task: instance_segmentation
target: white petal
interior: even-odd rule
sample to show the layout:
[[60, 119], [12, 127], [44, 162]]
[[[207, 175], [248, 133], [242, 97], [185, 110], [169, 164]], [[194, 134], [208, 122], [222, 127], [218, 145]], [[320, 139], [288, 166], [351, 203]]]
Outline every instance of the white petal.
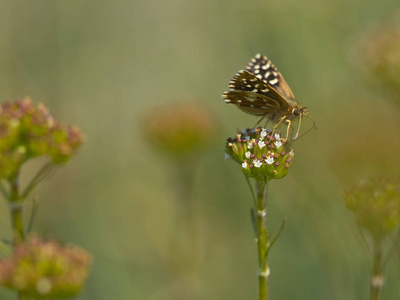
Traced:
[[254, 160], [253, 162], [254, 166], [258, 168], [261, 167], [262, 163], [258, 160]]
[[264, 136], [267, 136], [267, 132], [264, 128], [264, 131], [263, 129], [260, 135], [262, 139], [266, 137]]
[[274, 160], [272, 156], [268, 157], [266, 160], [267, 164], [273, 164], [274, 162]]

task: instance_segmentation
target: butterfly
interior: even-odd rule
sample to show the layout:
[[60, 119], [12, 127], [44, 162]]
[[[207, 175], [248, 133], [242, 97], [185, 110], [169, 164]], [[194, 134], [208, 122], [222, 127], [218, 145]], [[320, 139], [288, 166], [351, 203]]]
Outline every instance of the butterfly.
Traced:
[[282, 75], [266, 56], [257, 54], [250, 62], [245, 69], [238, 72], [231, 80], [229, 84], [230, 91], [224, 92], [222, 96], [226, 103], [235, 105], [241, 110], [250, 114], [262, 117], [256, 125], [266, 118], [275, 123], [274, 131], [283, 122], [288, 122], [287, 136], [288, 138], [291, 121], [299, 117], [299, 126], [294, 139], [298, 138], [302, 117], [310, 118], [314, 123], [313, 128], [316, 128], [315, 123], [311, 117], [307, 108], [301, 106], [295, 101], [293, 93]]

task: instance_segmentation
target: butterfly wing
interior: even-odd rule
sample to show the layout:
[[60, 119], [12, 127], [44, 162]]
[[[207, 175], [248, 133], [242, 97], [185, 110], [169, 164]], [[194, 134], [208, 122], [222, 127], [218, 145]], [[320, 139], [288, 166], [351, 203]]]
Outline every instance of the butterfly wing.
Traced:
[[226, 103], [234, 104], [241, 110], [247, 113], [258, 116], [262, 116], [279, 111], [280, 109], [279, 105], [275, 100], [264, 95], [242, 90], [234, 90], [226, 92], [222, 95]]
[[257, 77], [256, 75], [244, 70], [240, 70], [231, 80], [229, 86], [231, 90], [223, 94], [225, 102], [233, 104], [243, 111], [251, 114], [260, 116], [287, 110], [289, 107], [288, 103], [265, 81]]
[[260, 79], [266, 82], [287, 102], [289, 106], [293, 106], [298, 103], [294, 100], [294, 96], [289, 86], [281, 74], [277, 69], [271, 62], [267, 57], [260, 54], [257, 54], [250, 62], [246, 68], [247, 71], [253, 74]]

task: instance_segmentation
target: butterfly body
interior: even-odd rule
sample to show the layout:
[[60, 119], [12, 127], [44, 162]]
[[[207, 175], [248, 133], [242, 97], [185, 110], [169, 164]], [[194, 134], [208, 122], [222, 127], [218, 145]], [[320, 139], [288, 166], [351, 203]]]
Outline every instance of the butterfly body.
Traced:
[[284, 121], [289, 121], [303, 116], [308, 117], [309, 113], [307, 108], [301, 106], [295, 101], [293, 93], [281, 74], [267, 57], [257, 54], [251, 61], [245, 69], [238, 72], [231, 80], [229, 84], [230, 90], [226, 92], [222, 95], [226, 103], [232, 104], [236, 105], [239, 109], [247, 113], [265, 118], [277, 124], [275, 128]]

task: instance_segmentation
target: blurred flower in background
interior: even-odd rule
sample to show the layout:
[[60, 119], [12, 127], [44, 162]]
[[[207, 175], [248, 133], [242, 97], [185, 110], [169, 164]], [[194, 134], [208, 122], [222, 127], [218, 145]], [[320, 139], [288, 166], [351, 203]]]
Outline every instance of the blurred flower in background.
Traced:
[[[345, 190], [343, 194], [346, 205], [353, 213], [356, 221], [359, 227], [365, 229], [371, 235], [372, 239], [370, 240], [371, 244], [370, 253], [372, 257], [372, 272], [370, 284], [370, 300], [376, 300], [381, 299], [381, 295], [385, 280], [385, 276], [388, 259], [395, 253], [398, 252], [398, 248], [400, 239], [400, 232], [398, 231], [395, 239], [391, 239], [389, 243], [384, 243], [385, 238], [394, 231], [400, 222], [400, 181], [396, 178], [375, 177], [366, 180], [362, 180], [359, 184]], [[363, 238], [365, 242], [368, 243], [367, 239]], [[360, 232], [364, 238], [362, 231]]]
[[148, 113], [144, 119], [145, 137], [152, 146], [158, 151], [165, 154], [166, 161], [170, 164], [168, 168], [168, 178], [170, 186], [174, 193], [174, 200], [170, 203], [174, 206], [170, 218], [174, 221], [168, 233], [167, 255], [163, 256], [163, 261], [170, 274], [170, 280], [158, 298], [169, 299], [197, 299], [199, 285], [198, 276], [199, 252], [198, 225], [197, 227], [198, 213], [194, 195], [195, 180], [201, 156], [207, 148], [214, 142], [217, 126], [211, 112], [196, 102], [185, 102], [172, 104], [157, 108]]
[[360, 43], [356, 47], [356, 56], [360, 58], [360, 64], [367, 74], [390, 90], [395, 93], [397, 106], [400, 107], [400, 79], [400, 11], [398, 11], [390, 18], [386, 19], [382, 22], [377, 24], [372, 30], [366, 32]]
[[187, 156], [192, 153], [197, 152], [209, 146], [215, 134], [216, 125], [211, 113], [203, 107], [195, 103], [185, 102], [186, 103], [174, 104], [158, 108], [152, 111], [146, 116], [145, 126], [146, 137], [157, 149], [170, 155], [181, 158]]
[[19, 244], [15, 247], [13, 255], [7, 259], [0, 262], [0, 285], [19, 291], [21, 295], [42, 299], [66, 297], [72, 297], [77, 295], [82, 289], [88, 274], [91, 263], [91, 256], [84, 250], [75, 246], [63, 246], [55, 241], [45, 241], [38, 238], [33, 238], [23, 243]]
[[14, 175], [26, 160], [44, 155], [50, 156], [53, 164], [63, 163], [68, 160], [76, 151], [84, 140], [83, 135], [79, 128], [61, 124], [57, 122], [49, 112], [48, 108], [42, 104], [35, 106], [30, 98], [23, 98], [25, 99], [12, 102], [5, 102], [1, 104], [0, 109], [0, 178], [8, 179]]
[[346, 206], [353, 212], [356, 221], [359, 226], [368, 230], [369, 233], [376, 239], [382, 239], [392, 231], [400, 222], [400, 181], [390, 178], [379, 177], [365, 180], [363, 180], [358, 184], [350, 188], [344, 190], [343, 194]]

